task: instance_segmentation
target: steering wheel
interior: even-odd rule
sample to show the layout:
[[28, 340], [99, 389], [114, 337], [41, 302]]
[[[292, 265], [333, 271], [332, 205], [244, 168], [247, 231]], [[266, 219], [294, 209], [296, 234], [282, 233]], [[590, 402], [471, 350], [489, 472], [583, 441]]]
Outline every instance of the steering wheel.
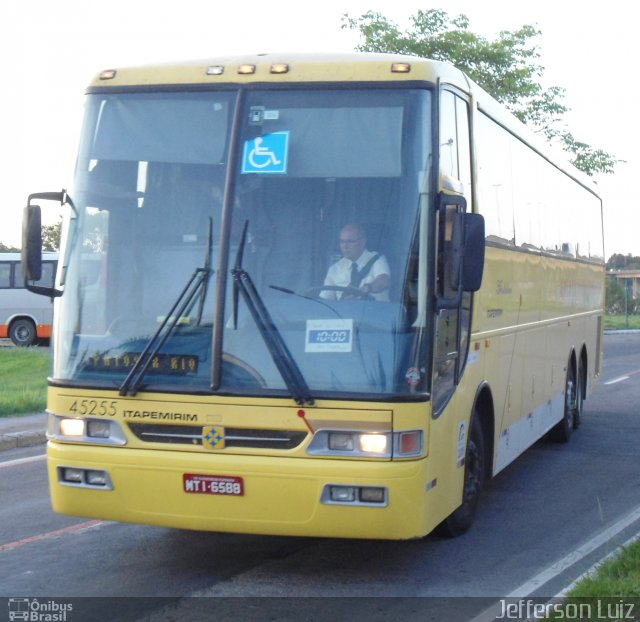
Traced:
[[355, 287], [347, 286], [323, 285], [310, 288], [306, 291], [306, 295], [312, 297], [320, 297], [319, 294], [323, 291], [331, 291], [342, 292], [343, 296], [339, 299], [359, 298], [365, 300], [374, 300], [374, 298], [368, 293], [363, 292]]

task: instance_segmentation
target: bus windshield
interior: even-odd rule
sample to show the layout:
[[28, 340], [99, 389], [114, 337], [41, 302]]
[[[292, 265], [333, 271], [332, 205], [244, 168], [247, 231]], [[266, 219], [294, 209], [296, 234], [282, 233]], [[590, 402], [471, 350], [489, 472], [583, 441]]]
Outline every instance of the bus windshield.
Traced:
[[[288, 88], [236, 90], [94, 93], [89, 95], [73, 194], [75, 209], [66, 240], [65, 267], [58, 279], [65, 292], [55, 330], [54, 381], [69, 385], [121, 387], [133, 369], [138, 374], [135, 389], [249, 395], [292, 396], [291, 372], [312, 396], [375, 399], [426, 394], [428, 372], [416, 362], [426, 360], [424, 288], [429, 281], [426, 245], [432, 174], [431, 92], [426, 89], [388, 88]], [[184, 294], [196, 274], [198, 286], [193, 293]], [[149, 361], [143, 368], [137, 361], [146, 350]]]

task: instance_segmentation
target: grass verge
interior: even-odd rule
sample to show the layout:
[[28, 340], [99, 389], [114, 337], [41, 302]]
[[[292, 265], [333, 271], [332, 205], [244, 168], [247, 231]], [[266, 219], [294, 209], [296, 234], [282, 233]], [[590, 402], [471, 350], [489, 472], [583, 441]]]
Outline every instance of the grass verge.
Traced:
[[550, 607], [549, 615], [543, 619], [551, 621], [574, 619], [583, 622], [596, 622], [607, 620], [615, 622], [640, 620], [640, 539], [632, 544], [623, 548], [619, 554], [603, 563], [594, 574], [583, 579], [568, 593], [561, 603], [554, 604]]
[[604, 322], [604, 326], [605, 330], [619, 330], [630, 329], [635, 330], [640, 329], [640, 315], [630, 315], [625, 317], [624, 315], [605, 315]]
[[640, 539], [621, 550], [620, 554], [602, 564], [598, 569], [595, 575], [584, 579], [570, 592], [569, 598], [623, 597], [640, 598]]
[[7, 347], [0, 349], [0, 417], [30, 414], [44, 411], [46, 404], [46, 397], [47, 377], [49, 369], [49, 350], [37, 348], [17, 348]]

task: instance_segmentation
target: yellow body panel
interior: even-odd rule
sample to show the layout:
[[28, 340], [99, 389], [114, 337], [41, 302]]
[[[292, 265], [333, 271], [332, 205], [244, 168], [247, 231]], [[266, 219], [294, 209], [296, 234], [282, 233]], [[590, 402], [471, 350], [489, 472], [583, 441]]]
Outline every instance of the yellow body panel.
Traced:
[[[493, 400], [493, 473], [500, 470], [557, 421], [558, 408], [562, 408], [569, 356], [584, 349], [589, 357], [587, 385], [592, 390], [598, 375], [604, 274], [601, 266], [559, 259], [535, 253], [488, 246], [482, 288], [475, 296], [469, 353], [463, 377], [443, 411], [433, 419], [429, 401], [396, 403], [318, 400], [315, 406], [300, 408], [291, 399], [206, 396], [140, 393], [134, 397], [120, 397], [116, 391], [49, 387], [48, 406], [52, 415], [48, 451], [48, 468], [54, 509], [65, 514], [200, 530], [303, 536], [404, 539], [426, 535], [462, 503], [466, 435], [479, 389], [489, 386]], [[471, 96], [472, 115], [479, 104], [499, 122], [532, 145], [536, 141], [516, 121], [459, 71], [443, 63], [397, 55], [258, 55], [161, 66], [117, 69], [114, 73], [96, 77], [90, 88], [107, 90], [131, 87], [260, 83], [362, 83], [412, 82], [449, 83]], [[145, 441], [132, 432], [131, 423], [189, 426], [197, 436], [204, 426], [289, 431], [306, 434], [305, 440], [292, 449], [229, 447], [214, 451], [196, 443], [172, 444]], [[313, 438], [310, 430], [354, 430], [374, 432], [423, 431], [424, 453], [416, 458], [401, 460], [310, 455], [307, 450]], [[54, 438], [53, 415], [117, 421], [123, 433], [123, 446], [65, 442]], [[322, 504], [321, 494], [326, 483], [388, 488], [388, 505], [376, 507]], [[183, 474], [242, 477], [245, 495], [232, 497], [183, 492]], [[114, 489], [102, 490], [63, 485], [57, 480], [61, 467], [108, 471]], [[411, 63], [409, 73], [395, 73], [390, 69], [395, 62]], [[272, 63], [289, 63], [287, 74], [270, 73]], [[237, 72], [242, 64], [255, 64], [255, 74], [244, 75]], [[218, 76], [207, 72], [213, 65], [225, 68]]]
[[[155, 524], [187, 529], [282, 535], [365, 538], [409, 538], [422, 535], [427, 531], [426, 507], [417, 507], [416, 498], [424, 497], [424, 478], [425, 460], [400, 463], [379, 463], [332, 461], [318, 459], [298, 459], [227, 456], [208, 456], [170, 451], [118, 450], [100, 448], [72, 447], [50, 442], [48, 456], [54, 510], [62, 513], [135, 523]], [[365, 484], [388, 487], [390, 503], [386, 508], [323, 505], [318, 502], [325, 483]], [[183, 473], [236, 476], [244, 478], [245, 494], [240, 497], [183, 493], [182, 478]], [[110, 491], [80, 489], [59, 485], [55, 474], [57, 465], [106, 469], [113, 480], [114, 489]]]
[[[497, 455], [501, 437], [507, 443], [510, 429], [554, 400], [558, 401], [558, 408], [563, 407], [567, 367], [573, 352], [577, 358], [583, 349], [587, 356], [587, 396], [595, 388], [601, 367], [602, 306], [604, 291], [604, 273], [600, 265], [565, 261], [543, 256], [500, 248], [487, 247], [483, 288], [475, 295], [472, 343], [465, 377], [458, 390], [463, 392], [466, 386], [472, 391], [484, 383], [490, 386], [495, 399], [494, 474], [511, 460], [500, 460]], [[550, 414], [546, 429], [531, 429], [524, 439], [517, 440], [519, 447], [511, 447], [512, 458], [517, 456], [560, 419]]]
[[[261, 82], [287, 83], [300, 81], [312, 83], [316, 82], [397, 81], [420, 80], [434, 81], [440, 77], [449, 76], [459, 82], [464, 83], [463, 73], [444, 63], [399, 55], [377, 54], [295, 54], [281, 53], [222, 57], [162, 65], [118, 68], [114, 76], [106, 79], [99, 73], [92, 82], [92, 87], [106, 87], [181, 84], [215, 85], [232, 83], [237, 84]], [[391, 72], [392, 63], [407, 62], [411, 67], [408, 73]], [[288, 63], [287, 73], [271, 73], [271, 66], [276, 63]], [[239, 73], [240, 66], [253, 65], [255, 69], [254, 73], [246, 74]], [[222, 67], [224, 72], [216, 76], [208, 73], [209, 67]]]
[[[139, 420], [129, 413], [148, 413], [146, 420], [155, 422], [150, 413], [194, 414], [199, 419], [186, 422], [196, 430], [212, 419], [224, 426], [307, 429], [290, 400], [241, 400], [141, 394], [135, 398], [124, 398], [101, 391], [49, 389], [49, 409], [59, 415], [78, 415], [70, 409], [89, 408], [86, 417], [118, 421], [127, 438], [126, 446], [116, 447], [49, 440], [48, 465], [53, 507], [57, 512], [94, 518], [170, 526], [187, 529], [306, 536], [403, 539], [424, 536], [460, 503], [463, 469], [449, 463], [455, 452], [440, 439], [450, 437], [451, 418], [433, 423], [438, 442], [429, 441], [430, 408], [428, 403], [406, 404], [378, 410], [365, 403], [337, 402], [305, 408], [307, 420], [314, 428], [380, 430], [422, 428], [429, 455], [410, 460], [358, 459], [310, 456], [306, 452], [312, 434], [296, 450], [260, 450], [228, 447], [218, 452], [191, 445], [178, 446], [140, 441], [130, 430], [127, 423]], [[327, 505], [319, 502], [325, 484], [380, 486], [388, 488], [388, 506], [382, 507]], [[185, 473], [244, 478], [244, 496], [231, 497], [183, 492], [182, 478]], [[114, 489], [98, 490], [68, 486], [58, 482], [58, 466], [108, 471]]]

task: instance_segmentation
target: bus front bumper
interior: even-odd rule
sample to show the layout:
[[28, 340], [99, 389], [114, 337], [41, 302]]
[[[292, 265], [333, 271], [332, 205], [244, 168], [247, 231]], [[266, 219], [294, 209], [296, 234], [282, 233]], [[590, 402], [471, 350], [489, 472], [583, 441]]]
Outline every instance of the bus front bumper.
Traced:
[[[406, 539], [424, 536], [431, 528], [427, 515], [426, 460], [386, 462], [307, 458], [281, 458], [118, 448], [68, 444], [48, 441], [48, 469], [53, 509], [58, 513], [109, 520], [197, 530], [259, 534], [325, 537]], [[385, 491], [384, 502], [375, 499], [370, 503], [349, 499], [349, 488], [359, 491], [362, 487]], [[87, 484], [81, 473], [96, 475], [105, 474], [105, 484]], [[339, 487], [338, 494], [332, 498], [328, 496], [329, 486]], [[215, 480], [215, 494], [209, 485]]]

